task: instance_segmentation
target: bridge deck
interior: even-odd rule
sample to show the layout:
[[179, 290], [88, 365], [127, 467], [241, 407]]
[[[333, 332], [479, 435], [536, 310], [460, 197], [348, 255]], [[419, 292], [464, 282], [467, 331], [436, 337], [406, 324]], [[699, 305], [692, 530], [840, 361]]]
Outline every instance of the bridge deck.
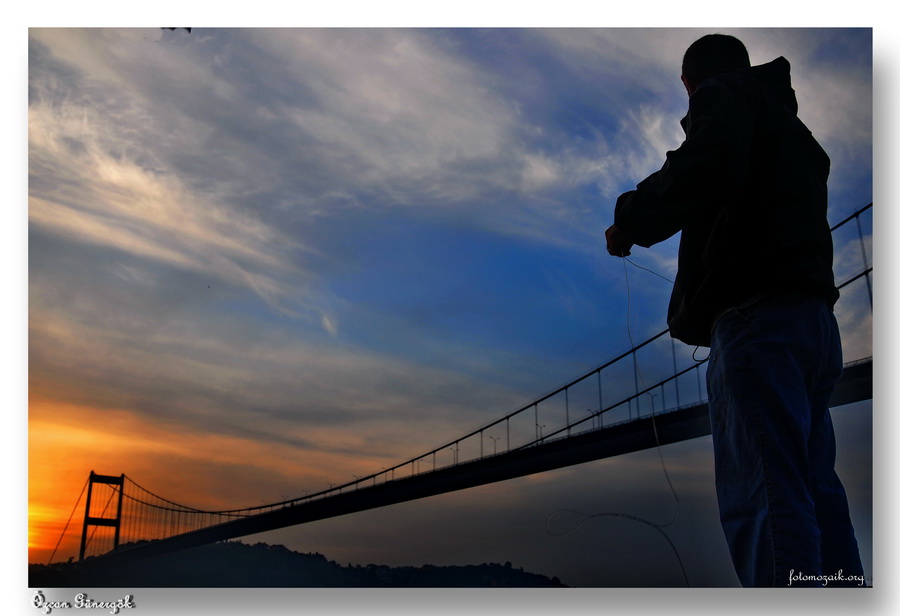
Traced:
[[[212, 526], [164, 539], [123, 547], [116, 551], [83, 562], [106, 566], [120, 566], [128, 562], [188, 548], [423, 498], [624, 454], [708, 435], [710, 431], [707, 404], [701, 403], [636, 419], [543, 443], [367, 487], [344, 492], [324, 498], [302, 502], [280, 509]], [[848, 365], [832, 399], [832, 407], [872, 398], [872, 363], [870, 359]]]

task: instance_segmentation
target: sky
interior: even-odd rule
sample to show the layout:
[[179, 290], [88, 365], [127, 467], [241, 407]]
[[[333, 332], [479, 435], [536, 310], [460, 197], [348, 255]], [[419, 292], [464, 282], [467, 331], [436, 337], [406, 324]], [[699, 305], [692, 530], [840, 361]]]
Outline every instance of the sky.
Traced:
[[[166, 498], [201, 509], [251, 506], [301, 496], [402, 462], [519, 408], [664, 329], [670, 282], [606, 255], [602, 233], [611, 222], [615, 198], [662, 165], [666, 151], [678, 147], [688, 99], [679, 78], [681, 53], [708, 29], [392, 29], [196, 29], [146, 28], [33, 28], [28, 35], [28, 180], [27, 237], [29, 562], [46, 562], [90, 472], [127, 476]], [[620, 518], [593, 519], [564, 536], [547, 529], [556, 511], [617, 512], [662, 522], [679, 513], [668, 532], [693, 587], [737, 585], [717, 519], [709, 437], [629, 455], [247, 538], [323, 555], [342, 564], [444, 565], [504, 562], [578, 586], [682, 586], [685, 579], [670, 546], [652, 528]], [[872, 31], [868, 29], [717, 29], [743, 39], [755, 65], [784, 56], [791, 62], [801, 117], [832, 158], [829, 219], [835, 223], [873, 200]], [[835, 408], [839, 457], [867, 573], [872, 577], [872, 403]], [[837, 305], [847, 361], [872, 356], [871, 314], [864, 285], [855, 284]], [[635, 249], [633, 263], [674, 278], [677, 237], [650, 249]], [[835, 271], [840, 282], [860, 267], [856, 228], [835, 236]], [[77, 555], [78, 532], [70, 531], [53, 560]], [[861, 219], [870, 264], [872, 214]], [[661, 455], [681, 505], [666, 484]]]

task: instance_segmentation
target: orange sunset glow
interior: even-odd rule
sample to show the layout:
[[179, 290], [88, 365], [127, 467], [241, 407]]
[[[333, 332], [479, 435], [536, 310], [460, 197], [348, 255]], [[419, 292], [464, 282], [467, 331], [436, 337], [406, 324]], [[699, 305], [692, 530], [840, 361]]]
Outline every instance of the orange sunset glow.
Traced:
[[[352, 478], [351, 471], [369, 468], [376, 471], [377, 460], [359, 459], [350, 469], [340, 456], [303, 454], [286, 445], [266, 445], [250, 438], [175, 431], [120, 409], [104, 409], [102, 424], [96, 421], [97, 409], [32, 399], [29, 437], [29, 562], [48, 562], [91, 470], [103, 474], [120, 475], [123, 471], [147, 487], [164, 486], [167, 498], [197, 508], [211, 510], [259, 505], [303, 494], [302, 486], [327, 487], [327, 479], [334, 483]], [[84, 504], [82, 500], [54, 557], [54, 562], [77, 556]], [[283, 487], [287, 481], [295, 485], [296, 493], [288, 494]], [[235, 467], [234, 460], [236, 455], [252, 462]], [[328, 475], [318, 469], [331, 470]]]

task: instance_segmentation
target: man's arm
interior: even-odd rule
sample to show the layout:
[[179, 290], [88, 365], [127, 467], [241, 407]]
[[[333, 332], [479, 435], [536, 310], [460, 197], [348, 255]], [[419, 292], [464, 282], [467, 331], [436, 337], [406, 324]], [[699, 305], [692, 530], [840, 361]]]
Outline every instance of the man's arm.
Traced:
[[710, 213], [741, 188], [746, 177], [751, 145], [753, 122], [752, 113], [743, 101], [720, 84], [709, 84], [697, 89], [691, 98], [689, 112], [685, 122], [686, 139], [678, 149], [667, 153], [667, 160], [662, 168], [638, 184], [636, 189], [620, 196], [616, 203], [614, 225], [607, 230], [607, 249], [612, 256], [628, 256], [632, 244], [648, 247], [671, 237], [692, 220]]

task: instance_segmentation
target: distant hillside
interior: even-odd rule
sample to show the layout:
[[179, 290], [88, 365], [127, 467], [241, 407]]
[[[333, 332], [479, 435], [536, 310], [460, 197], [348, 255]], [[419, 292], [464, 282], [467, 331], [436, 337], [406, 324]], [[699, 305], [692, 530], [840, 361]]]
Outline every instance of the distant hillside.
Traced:
[[29, 586], [33, 588], [108, 587], [187, 587], [191, 588], [220, 587], [241, 587], [313, 588], [342, 587], [447, 588], [505, 587], [538, 588], [565, 587], [559, 580], [513, 568], [510, 563], [461, 566], [390, 567], [380, 565], [342, 566], [318, 554], [304, 554], [292, 551], [283, 546], [260, 543], [249, 545], [239, 542], [223, 542], [155, 558], [101, 574], [80, 563], [64, 563], [49, 565], [29, 565]]

